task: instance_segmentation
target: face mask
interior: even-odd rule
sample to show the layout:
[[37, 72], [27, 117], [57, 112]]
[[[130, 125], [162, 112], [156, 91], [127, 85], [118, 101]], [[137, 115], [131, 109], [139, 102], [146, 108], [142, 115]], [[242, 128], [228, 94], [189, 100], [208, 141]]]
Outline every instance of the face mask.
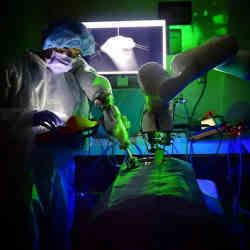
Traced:
[[46, 60], [47, 62], [48, 67], [56, 74], [67, 72], [72, 69], [73, 60], [74, 59], [64, 54], [60, 53], [57, 52], [53, 50], [50, 58]]

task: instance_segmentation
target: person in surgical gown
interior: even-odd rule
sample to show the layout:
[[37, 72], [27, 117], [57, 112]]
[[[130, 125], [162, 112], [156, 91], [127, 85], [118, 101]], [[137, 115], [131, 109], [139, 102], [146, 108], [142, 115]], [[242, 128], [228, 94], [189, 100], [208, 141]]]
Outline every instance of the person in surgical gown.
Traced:
[[[74, 178], [75, 166], [73, 157], [80, 147], [72, 138], [67, 141], [54, 141], [40, 145], [34, 143], [35, 136], [64, 123], [73, 115], [88, 118], [89, 108], [88, 99], [103, 110], [103, 126], [111, 135], [115, 130], [122, 147], [127, 147], [129, 140], [118, 109], [112, 103], [112, 90], [109, 82], [105, 77], [101, 76], [85, 62], [84, 57], [95, 53], [95, 41], [84, 25], [74, 20], [63, 20], [50, 26], [43, 34], [43, 51], [29, 51], [24, 56], [1, 71], [0, 94], [1, 109], [0, 114], [1, 127], [4, 131], [5, 136], [0, 148], [7, 152], [5, 159], [0, 159], [9, 165], [9, 176], [17, 176], [14, 182], [20, 184], [19, 174], [24, 167], [26, 180], [25, 191], [22, 184], [18, 185], [24, 192], [25, 205], [32, 211], [32, 215], [26, 221], [25, 233], [30, 243], [30, 248], [37, 249], [71, 249], [70, 234], [74, 216]], [[84, 145], [80, 148], [84, 152]], [[21, 192], [17, 186], [17, 193]], [[75, 138], [78, 143], [79, 138]]]

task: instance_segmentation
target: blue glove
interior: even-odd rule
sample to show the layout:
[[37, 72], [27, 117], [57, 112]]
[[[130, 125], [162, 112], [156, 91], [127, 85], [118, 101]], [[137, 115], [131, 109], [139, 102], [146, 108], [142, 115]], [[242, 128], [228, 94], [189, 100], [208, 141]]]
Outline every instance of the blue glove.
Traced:
[[62, 125], [63, 122], [62, 121], [58, 116], [51, 112], [47, 110], [43, 110], [45, 111], [35, 112], [32, 118], [32, 126], [43, 126], [51, 130], [51, 129], [55, 129], [57, 125]]

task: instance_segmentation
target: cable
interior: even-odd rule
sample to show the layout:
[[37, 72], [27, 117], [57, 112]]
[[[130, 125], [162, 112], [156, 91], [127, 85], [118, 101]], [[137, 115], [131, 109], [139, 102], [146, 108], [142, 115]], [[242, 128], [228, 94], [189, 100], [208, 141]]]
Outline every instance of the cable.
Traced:
[[223, 140], [224, 134], [219, 129], [216, 125], [213, 126], [206, 124], [203, 126], [209, 128], [214, 128], [218, 133], [220, 135], [220, 139], [217, 147], [215, 155], [216, 154], [218, 154], [221, 147], [222, 142]]
[[[223, 134], [221, 133], [220, 135], [220, 139], [217, 147], [215, 155], [216, 154], [218, 154], [220, 150], [223, 139]], [[218, 129], [218, 131], [219, 131], [219, 130]]]
[[185, 132], [187, 140], [186, 145], [186, 160], [189, 161], [188, 150], [189, 152], [188, 148], [190, 133], [190, 132], [187, 128], [186, 130], [186, 134]]
[[[89, 101], [88, 99], [89, 108], [88, 111], [88, 117], [89, 121], [92, 117], [91, 118], [92, 114], [92, 110], [94, 106], [94, 103]], [[88, 155], [90, 155], [90, 149], [91, 151], [90, 147], [91, 139], [89, 132], [88, 130], [88, 138], [90, 138], [85, 140], [89, 140], [88, 143]]]
[[[188, 111], [187, 104], [186, 106], [187, 101], [183, 96], [182, 94], [180, 97], [181, 98], [175, 98], [173, 102], [173, 120], [175, 120], [175, 116], [179, 117], [179, 118], [187, 120], [189, 122], [190, 122], [189, 109]], [[177, 104], [182, 104], [184, 105], [184, 109], [185, 111], [186, 117], [176, 114], [176, 108]]]
[[136, 149], [138, 151], [139, 155], [143, 155], [143, 153], [141, 149], [136, 143], [132, 143], [132, 144]]
[[187, 132], [185, 133], [186, 135], [186, 141], [187, 139], [185, 151], [186, 160], [188, 161], [188, 146], [189, 140], [188, 139]]
[[207, 84], [206, 80], [203, 84], [203, 87], [200, 95], [196, 103], [193, 108], [192, 113], [191, 111], [190, 121], [192, 121], [197, 108], [201, 100], [204, 95], [207, 85]]
[[193, 150], [193, 142], [195, 141], [191, 140], [190, 143], [190, 148], [189, 161], [190, 163], [194, 163], [193, 162], [192, 160], [194, 151]]
[[92, 139], [92, 137], [87, 137], [89, 138], [85, 140], [88, 140], [87, 144], [88, 142], [88, 155], [90, 155], [91, 147], [90, 146]]

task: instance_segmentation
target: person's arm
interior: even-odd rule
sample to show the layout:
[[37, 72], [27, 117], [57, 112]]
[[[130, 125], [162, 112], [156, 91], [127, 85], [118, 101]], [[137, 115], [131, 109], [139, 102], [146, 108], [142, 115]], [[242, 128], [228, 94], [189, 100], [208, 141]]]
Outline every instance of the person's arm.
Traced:
[[24, 202], [25, 208], [29, 207], [31, 199], [31, 186], [29, 176], [25, 170], [27, 168], [26, 161], [31, 149], [33, 140], [32, 125], [32, 111], [29, 110], [26, 104], [27, 99], [21, 103], [18, 99], [19, 94], [24, 87], [23, 82], [22, 67], [17, 64], [11, 64], [0, 68], [0, 131], [1, 135], [0, 146], [0, 150], [1, 154], [0, 159], [0, 165], [3, 166], [6, 171], [6, 175], [3, 175], [4, 183], [7, 184], [3, 188], [7, 189], [8, 196], [13, 201]]
[[20, 140], [25, 140], [26, 137], [25, 134], [29, 133], [32, 126], [32, 118], [34, 111], [29, 110], [29, 102], [25, 99], [27, 96], [23, 96], [23, 102], [20, 102], [19, 94], [24, 87], [22, 69], [22, 65], [15, 64], [11, 64], [2, 68], [0, 72], [0, 121], [1, 125], [7, 129], [8, 133], [9, 139]]
[[112, 90], [109, 80], [103, 76], [99, 75], [94, 69], [88, 66], [86, 62], [82, 60], [82, 61], [77, 62], [77, 66], [75, 66], [74, 72], [73, 72], [80, 85], [88, 97], [91, 102], [92, 102], [103, 111], [103, 115], [104, 117], [103, 121], [103, 125], [106, 131], [114, 136], [119, 142], [122, 148], [127, 148], [130, 142], [126, 126], [124, 123], [125, 119], [121, 114], [117, 106], [114, 105]]

